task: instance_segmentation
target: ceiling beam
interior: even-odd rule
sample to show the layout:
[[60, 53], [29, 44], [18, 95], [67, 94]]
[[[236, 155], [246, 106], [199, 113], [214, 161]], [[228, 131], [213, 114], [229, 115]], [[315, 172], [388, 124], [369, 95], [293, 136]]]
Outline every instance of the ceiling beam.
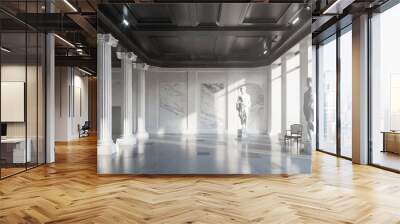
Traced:
[[239, 26], [225, 27], [227, 26], [221, 27], [170, 27], [172, 26], [166, 27], [158, 27], [152, 26], [148, 28], [142, 28], [134, 29], [131, 31], [140, 33], [153, 32], [189, 32], [193, 31], [200, 32], [253, 32], [251, 31], [258, 32], [283, 31], [286, 31], [290, 29], [290, 26], [286, 25], [280, 25], [270, 24], [272, 25], [254, 26]]

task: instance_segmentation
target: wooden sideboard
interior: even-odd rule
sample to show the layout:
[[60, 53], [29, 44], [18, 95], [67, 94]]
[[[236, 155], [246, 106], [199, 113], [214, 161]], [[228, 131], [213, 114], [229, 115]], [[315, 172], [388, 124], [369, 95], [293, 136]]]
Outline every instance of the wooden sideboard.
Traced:
[[393, 153], [400, 154], [400, 132], [398, 131], [394, 132], [390, 131], [386, 132], [382, 132], [383, 136], [383, 152], [391, 152]]

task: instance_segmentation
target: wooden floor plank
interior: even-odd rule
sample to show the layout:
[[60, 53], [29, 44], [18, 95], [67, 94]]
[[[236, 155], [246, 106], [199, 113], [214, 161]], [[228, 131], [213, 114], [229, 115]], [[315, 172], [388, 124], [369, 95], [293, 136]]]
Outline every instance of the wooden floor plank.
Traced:
[[368, 166], [353, 165], [350, 161], [336, 158], [316, 151], [313, 156], [313, 173], [308, 175], [229, 176], [125, 176], [121, 175], [111, 176], [99, 176], [96, 172], [96, 138], [91, 137], [65, 144], [57, 144], [56, 153], [57, 162], [0, 181], [0, 223], [212, 223], [400, 223], [400, 175]]

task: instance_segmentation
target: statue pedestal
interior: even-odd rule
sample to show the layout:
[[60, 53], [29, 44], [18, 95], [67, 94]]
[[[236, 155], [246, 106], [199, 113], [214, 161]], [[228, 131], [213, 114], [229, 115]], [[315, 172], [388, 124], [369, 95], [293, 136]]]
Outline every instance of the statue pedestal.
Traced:
[[237, 138], [240, 140], [247, 137], [247, 135], [246, 130], [242, 129], [238, 129], [237, 132]]
[[242, 139], [243, 135], [243, 133], [242, 129], [238, 129], [237, 132], [237, 137], [238, 139]]

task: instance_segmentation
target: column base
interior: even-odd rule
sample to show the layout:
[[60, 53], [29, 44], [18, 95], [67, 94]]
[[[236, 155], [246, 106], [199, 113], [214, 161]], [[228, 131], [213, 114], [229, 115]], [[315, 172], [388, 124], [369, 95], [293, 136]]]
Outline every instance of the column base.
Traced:
[[100, 155], [111, 155], [115, 153], [116, 153], [116, 148], [114, 143], [113, 142], [101, 143], [98, 142], [97, 145], [97, 154]]
[[132, 135], [133, 136], [128, 136], [120, 138], [116, 140], [116, 144], [117, 146], [120, 145], [134, 145], [138, 142], [137, 141], [136, 137]]
[[149, 139], [149, 134], [146, 132], [137, 132], [139, 133], [135, 133], [137, 134], [135, 135], [137, 139], [144, 140]]

